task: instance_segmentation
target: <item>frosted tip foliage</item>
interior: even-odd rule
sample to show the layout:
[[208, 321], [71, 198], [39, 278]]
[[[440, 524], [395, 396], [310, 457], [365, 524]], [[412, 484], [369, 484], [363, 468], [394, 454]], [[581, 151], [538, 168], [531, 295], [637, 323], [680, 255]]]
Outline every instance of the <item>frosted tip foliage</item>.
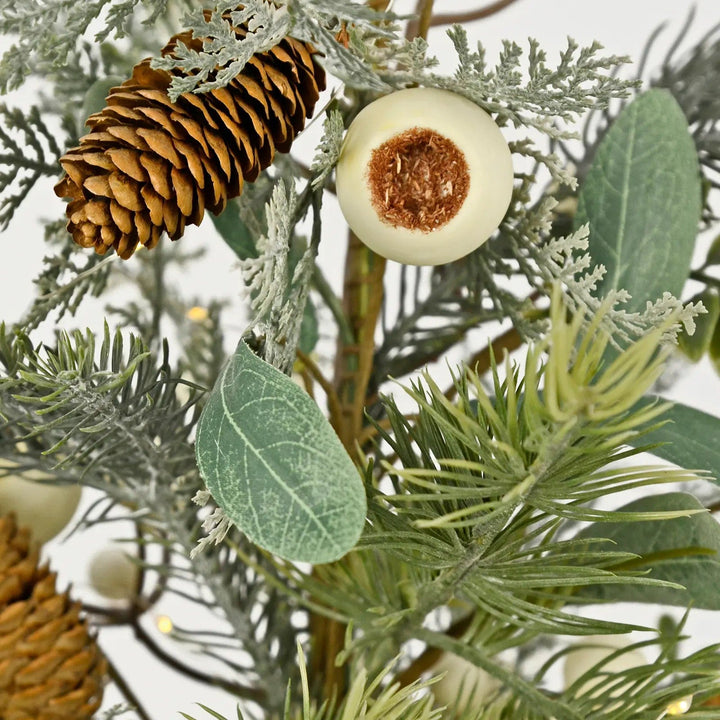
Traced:
[[[106, 107], [86, 120], [91, 132], [59, 160], [66, 173], [54, 189], [58, 196], [71, 199], [67, 206], [68, 230], [77, 244], [103, 254], [113, 247], [123, 259], [129, 258], [140, 244], [152, 249], [165, 231], [172, 240], [181, 237], [187, 224], [201, 224], [206, 208], [216, 215], [224, 210], [228, 200], [241, 194], [244, 181], [252, 181], [273, 162], [275, 151], [286, 152], [312, 112], [325, 82], [324, 72], [315, 60], [315, 51], [310, 45], [287, 36], [269, 50], [252, 56], [242, 71], [228, 85], [203, 94], [183, 93], [173, 103], [167, 92], [174, 75], [180, 72], [152, 68], [149, 58], [136, 65], [131, 78], [109, 92]], [[202, 50], [203, 40], [188, 32], [173, 37], [161, 53], [165, 57], [172, 56], [179, 42], [198, 52]], [[247, 26], [232, 27], [240, 40], [247, 35]]]

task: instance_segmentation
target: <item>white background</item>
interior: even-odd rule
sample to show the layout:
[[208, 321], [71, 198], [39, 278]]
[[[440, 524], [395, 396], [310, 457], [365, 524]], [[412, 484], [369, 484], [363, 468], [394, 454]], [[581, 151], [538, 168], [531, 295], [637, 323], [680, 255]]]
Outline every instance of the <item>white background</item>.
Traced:
[[[528, 35], [539, 39], [551, 62], [565, 45], [568, 34], [584, 45], [598, 39], [609, 53], [628, 54], [637, 59], [648, 36], [662, 21], [668, 24], [647, 67], [656, 67], [687, 16], [691, 4], [670, 0], [520, 0], [499, 14], [467, 26], [472, 42], [482, 41], [492, 64], [505, 37], [526, 45]], [[39, 219], [61, 217], [65, 206], [52, 192], [52, 181], [40, 183], [0, 240], [3, 255], [0, 267], [0, 318], [10, 323], [19, 319], [33, 297], [32, 279], [38, 273], [45, 250]], [[193, 712], [192, 703], [198, 700], [231, 717], [235, 703], [221, 693], [170, 673], [134, 644], [126, 631], [110, 631], [102, 633], [102, 647], [112, 655], [154, 720], [178, 717], [174, 710]], [[216, 236], [208, 220], [200, 229], [190, 228], [181, 242], [188, 245], [205, 244], [208, 248], [208, 256], [179, 279], [184, 289], [206, 300], [218, 297], [232, 299], [238, 315], [237, 326], [242, 330], [240, 278], [230, 252]], [[92, 549], [106, 545], [107, 535], [81, 535], [64, 544], [54, 542], [46, 549], [61, 574], [61, 582], [73, 582], [76, 592], [91, 600], [96, 600], [86, 582], [86, 565]], [[667, 395], [719, 415], [720, 383], [707, 362], [698, 365], [676, 364], [677, 379]], [[320, 260], [334, 286], [339, 289], [343, 256], [344, 227], [337, 208], [328, 201]], [[720, 20], [719, 0], [696, 0], [696, 18], [685, 47]], [[715, 617], [698, 612], [691, 624], [704, 644], [720, 640], [720, 627]], [[443, 71], [452, 72], [453, 56], [443, 29], [433, 29], [428, 37], [433, 52], [441, 57]], [[650, 622], [647, 610], [615, 605], [598, 612], [614, 618]], [[82, 310], [77, 318], [62, 321], [65, 329], [90, 325], [98, 329], [100, 321], [97, 303]], [[479, 7], [480, 2], [437, 0], [436, 11], [445, 13]], [[310, 159], [317, 127], [300, 140], [295, 151]], [[10, 104], [31, 104], [34, 98], [31, 87], [4, 100]], [[411, 9], [411, 2], [397, 2], [395, 8], [401, 12]], [[107, 705], [118, 701], [115, 692], [107, 692]], [[160, 609], [172, 614], [173, 604]], [[204, 717], [199, 709], [196, 717]]]

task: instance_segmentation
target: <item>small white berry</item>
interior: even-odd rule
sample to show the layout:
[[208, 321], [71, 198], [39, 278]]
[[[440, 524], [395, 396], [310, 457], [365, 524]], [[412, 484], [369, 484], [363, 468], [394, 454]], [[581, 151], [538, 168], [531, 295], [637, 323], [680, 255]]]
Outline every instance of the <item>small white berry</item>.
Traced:
[[512, 159], [508, 145], [498, 127], [487, 113], [468, 99], [451, 92], [428, 88], [415, 88], [396, 92], [376, 100], [361, 111], [348, 129], [337, 167], [337, 194], [341, 209], [351, 229], [363, 242], [380, 255], [406, 264], [423, 265], [443, 264], [460, 258], [482, 245], [499, 225], [510, 203], [513, 185]]
[[[48, 476], [36, 471], [29, 471], [20, 476], [10, 475], [0, 478], [0, 516], [12, 512], [16, 515], [18, 524], [31, 530], [34, 541], [43, 544], [59, 534], [70, 522], [80, 501], [82, 490], [81, 485], [60, 485], [39, 481]], [[0, 468], [16, 467], [16, 464], [6, 460], [0, 460]], [[38, 482], [30, 478], [36, 477]]]
[[129, 600], [134, 596], [139, 572], [138, 566], [134, 563], [123, 549], [111, 546], [98, 552], [91, 558], [89, 568], [89, 577], [91, 585], [95, 591], [106, 598], [118, 600]]
[[[581, 677], [599, 663], [604, 662], [596, 676], [588, 678], [575, 695], [593, 694], [592, 689], [607, 677], [606, 673], [619, 673], [639, 666], [646, 665], [647, 661], [643, 653], [638, 649], [629, 650], [610, 660], [604, 660], [618, 650], [628, 647], [632, 641], [628, 635], [600, 635], [581, 638], [575, 643], [577, 647], [567, 654], [564, 669], [564, 683], [566, 688], [570, 687]], [[623, 684], [618, 687], [614, 687], [610, 693], [611, 697], [619, 697], [627, 690], [628, 684]]]

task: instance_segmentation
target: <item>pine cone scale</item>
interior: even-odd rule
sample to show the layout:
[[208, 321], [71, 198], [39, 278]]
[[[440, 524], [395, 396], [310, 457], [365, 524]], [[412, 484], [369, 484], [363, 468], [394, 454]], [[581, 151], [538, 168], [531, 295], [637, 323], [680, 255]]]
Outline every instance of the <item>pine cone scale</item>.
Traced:
[[[0, 600], [0, 717], [4, 720], [90, 720], [102, 700], [102, 682], [106, 669], [106, 664], [80, 615], [80, 603], [71, 602], [67, 594], [56, 592], [56, 576], [45, 567], [37, 567], [38, 550], [29, 544], [29, 533], [17, 529], [13, 516], [0, 517], [0, 557], [3, 561], [0, 577], [15, 579], [19, 585], [19, 592]], [[33, 567], [28, 574], [27, 565]]]
[[[66, 174], [56, 186], [56, 193], [71, 200], [67, 205], [68, 227], [76, 242], [104, 254], [112, 246], [122, 258], [130, 257], [138, 245], [155, 246], [164, 232], [173, 240], [181, 236], [187, 224], [200, 224], [206, 208], [217, 215], [225, 209], [228, 200], [241, 194], [245, 180], [251, 182], [272, 162], [276, 151], [286, 152], [313, 109], [324, 84], [324, 74], [311, 47], [293, 38], [286, 38], [269, 51], [251, 57], [242, 73], [225, 87], [202, 94], [183, 94], [173, 103], [166, 94], [173, 75], [151, 67], [148, 59], [137, 64], [130, 79], [110, 92], [105, 109], [88, 118], [89, 134], [60, 160]], [[163, 50], [164, 56], [171, 55], [178, 42], [183, 42], [192, 49], [201, 50], [203, 41], [188, 32], [173, 37]], [[232, 28], [241, 40], [247, 33], [245, 26]]]

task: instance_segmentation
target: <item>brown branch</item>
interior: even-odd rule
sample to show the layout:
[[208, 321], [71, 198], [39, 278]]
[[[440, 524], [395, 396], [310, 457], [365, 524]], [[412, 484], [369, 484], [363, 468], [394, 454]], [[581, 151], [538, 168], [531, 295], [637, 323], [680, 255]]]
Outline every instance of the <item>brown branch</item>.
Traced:
[[133, 627], [134, 633], [139, 642], [158, 659], [181, 674], [203, 683], [218, 687], [239, 698], [250, 700], [262, 705], [267, 701], [267, 695], [264, 689], [239, 684], [213, 675], [202, 672], [186, 665], [177, 659], [175, 655], [168, 652], [158, 645], [148, 632], [143, 628], [140, 622], [134, 622]]
[[497, 1], [477, 9], [459, 13], [449, 14], [442, 14], [434, 16], [431, 21], [430, 26], [433, 27], [442, 25], [461, 24], [489, 17], [501, 11], [516, 2], [518, 0], [497, 0]]
[[309, 374], [320, 386], [327, 396], [329, 415], [330, 413], [330, 423], [337, 429], [342, 415], [342, 410], [339, 397], [331, 382], [327, 379], [313, 359], [305, 353], [298, 349], [297, 356], [302, 363]]
[[406, 39], [411, 40], [416, 37], [420, 37], [427, 39], [428, 30], [433, 23], [433, 10], [434, 0], [417, 0], [415, 12], [416, 17], [409, 21], [406, 30]]

